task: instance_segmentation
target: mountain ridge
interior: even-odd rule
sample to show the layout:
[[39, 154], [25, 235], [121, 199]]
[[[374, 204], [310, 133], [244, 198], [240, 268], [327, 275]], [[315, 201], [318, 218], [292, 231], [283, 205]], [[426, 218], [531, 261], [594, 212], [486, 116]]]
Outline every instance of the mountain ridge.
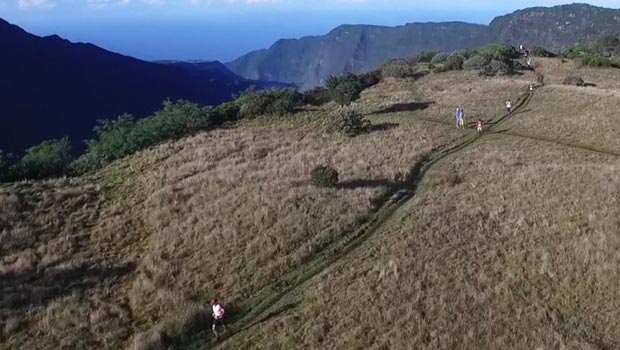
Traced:
[[2, 132], [0, 139], [0, 149], [11, 152], [19, 152], [44, 140], [69, 136], [76, 150], [84, 147], [82, 140], [90, 138], [97, 120], [115, 118], [124, 112], [139, 117], [146, 116], [157, 110], [165, 99], [184, 99], [204, 105], [214, 105], [230, 100], [232, 96], [256, 84], [234, 74], [222, 65], [213, 65], [211, 70], [190, 71], [181, 67], [144, 61], [107, 50], [90, 43], [74, 43], [57, 35], [41, 37], [29, 33], [20, 27], [0, 18], [0, 44], [4, 51], [0, 58], [0, 73], [3, 78], [0, 82], [0, 102], [4, 107], [0, 115], [0, 125]]
[[[595, 37], [620, 31], [620, 10], [577, 3], [550, 7], [534, 7], [515, 11], [506, 15], [495, 17], [488, 25], [467, 23], [462, 21], [432, 22], [415, 22], [392, 27], [388, 26], [347, 24], [339, 26], [320, 36], [308, 36], [297, 39], [280, 39], [268, 48], [253, 51], [225, 64], [228, 68], [240, 76], [251, 79], [276, 80], [294, 84], [306, 89], [322, 84], [328, 76], [350, 72], [359, 73], [376, 68], [390, 58], [411, 56], [421, 51], [430, 50], [448, 51], [499, 42], [516, 45], [543, 46], [556, 50], [564, 46]], [[334, 47], [334, 40], [340, 44]], [[568, 20], [575, 18], [582, 21]], [[361, 55], [358, 46], [362, 48]]]

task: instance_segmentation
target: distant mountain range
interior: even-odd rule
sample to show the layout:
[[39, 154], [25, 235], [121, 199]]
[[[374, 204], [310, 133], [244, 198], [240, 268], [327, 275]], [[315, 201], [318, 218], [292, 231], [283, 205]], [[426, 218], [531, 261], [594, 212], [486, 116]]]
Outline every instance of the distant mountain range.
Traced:
[[92, 44], [72, 43], [57, 36], [38, 37], [0, 19], [0, 115], [0, 150], [19, 152], [46, 139], [69, 136], [77, 149], [83, 146], [82, 140], [91, 136], [97, 120], [113, 118], [123, 113], [130, 113], [137, 117], [146, 116], [159, 108], [164, 99], [185, 99], [205, 105], [214, 105], [231, 99], [232, 95], [255, 85], [261, 87], [273, 85], [244, 79], [231, 72], [220, 62], [199, 62], [187, 63], [177, 62], [166, 64], [147, 62], [107, 51]]
[[247, 79], [270, 80], [293, 83], [305, 89], [320, 85], [331, 75], [349, 72], [357, 73], [375, 69], [390, 58], [410, 56], [425, 50], [450, 50], [479, 46], [490, 43], [507, 43], [516, 45], [541, 46], [551, 49], [556, 49], [600, 36], [620, 32], [620, 10], [597, 7], [585, 4], [573, 4], [547, 8], [539, 7], [517, 11], [511, 14], [495, 18], [489, 25], [478, 25], [459, 22], [433, 23], [413, 23], [395, 27], [360, 25], [343, 25], [322, 36], [307, 37], [296, 39], [279, 40], [268, 49], [255, 51], [226, 64], [233, 72]]

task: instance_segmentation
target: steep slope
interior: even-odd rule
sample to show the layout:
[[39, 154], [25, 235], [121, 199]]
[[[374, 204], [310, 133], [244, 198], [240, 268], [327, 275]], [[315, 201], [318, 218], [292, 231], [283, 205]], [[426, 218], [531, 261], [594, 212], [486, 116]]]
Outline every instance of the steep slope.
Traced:
[[449, 23], [419, 23], [409, 24], [399, 27], [391, 27], [356, 25], [342, 25], [324, 36], [308, 37], [297, 40], [279, 40], [270, 49], [253, 52], [227, 64], [232, 71], [248, 79], [269, 80], [294, 83], [303, 88], [308, 88], [322, 84], [327, 77], [345, 72], [361, 72], [374, 69], [390, 58], [409, 56], [426, 49], [454, 50], [465, 46], [476, 47], [490, 42], [484, 26], [457, 22]]
[[620, 30], [620, 10], [598, 7], [585, 4], [573, 4], [549, 8], [539, 7], [521, 10], [505, 16], [498, 17], [491, 22], [490, 29], [494, 37], [497, 37], [499, 41], [514, 44], [525, 43], [530, 46], [537, 45], [556, 50], [564, 46], [610, 34], [617, 34]]
[[164, 99], [186, 99], [203, 104], [216, 104], [230, 99], [231, 95], [250, 86], [249, 83], [222, 68], [192, 72], [173, 66], [146, 62], [110, 52], [90, 44], [75, 44], [55, 36], [41, 38], [27, 33], [18, 27], [0, 20], [0, 44], [2, 51], [0, 58], [0, 103], [2, 107], [0, 114], [0, 149], [20, 151], [45, 139], [69, 136], [77, 147], [83, 139], [89, 136], [97, 119], [112, 118], [126, 112], [139, 117], [149, 114], [159, 107]]
[[303, 88], [308, 88], [322, 84], [329, 75], [351, 72], [357, 73], [374, 69], [390, 58], [410, 56], [424, 50], [451, 50], [478, 46], [493, 42], [503, 42], [513, 44], [538, 45], [554, 49], [598, 36], [620, 31], [620, 11], [583, 4], [574, 4], [547, 8], [541, 7], [527, 9], [494, 19], [489, 26], [476, 25], [456, 22], [438, 23], [414, 23], [396, 27], [385, 27], [358, 25], [342, 26], [323, 36], [309, 37], [296, 40], [280, 40], [268, 49], [256, 51], [243, 56], [226, 65], [234, 72], [249, 79], [263, 79], [294, 83]]

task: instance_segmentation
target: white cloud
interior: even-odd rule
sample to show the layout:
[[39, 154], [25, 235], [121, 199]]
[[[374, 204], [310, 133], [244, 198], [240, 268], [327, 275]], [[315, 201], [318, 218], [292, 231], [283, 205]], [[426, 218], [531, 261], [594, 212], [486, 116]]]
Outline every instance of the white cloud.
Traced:
[[55, 7], [56, 5], [47, 0], [18, 0], [17, 4], [18, 8], [23, 10], [38, 9], [49, 9]]

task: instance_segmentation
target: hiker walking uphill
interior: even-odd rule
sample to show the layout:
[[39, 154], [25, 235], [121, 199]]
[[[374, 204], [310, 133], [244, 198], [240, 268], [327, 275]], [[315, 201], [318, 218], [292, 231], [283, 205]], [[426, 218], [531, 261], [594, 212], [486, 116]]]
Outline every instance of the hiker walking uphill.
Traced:
[[212, 314], [212, 329], [215, 335], [216, 339], [220, 336], [217, 331], [217, 325], [221, 326], [226, 331], [226, 327], [224, 323], [224, 319], [225, 311], [216, 298], [211, 300]]
[[505, 103], [506, 108], [508, 113], [511, 114], [512, 112], [512, 102], [509, 100], [508, 99]]
[[484, 120], [480, 118], [478, 118], [477, 123], [477, 129], [478, 133], [482, 133], [484, 126]]

